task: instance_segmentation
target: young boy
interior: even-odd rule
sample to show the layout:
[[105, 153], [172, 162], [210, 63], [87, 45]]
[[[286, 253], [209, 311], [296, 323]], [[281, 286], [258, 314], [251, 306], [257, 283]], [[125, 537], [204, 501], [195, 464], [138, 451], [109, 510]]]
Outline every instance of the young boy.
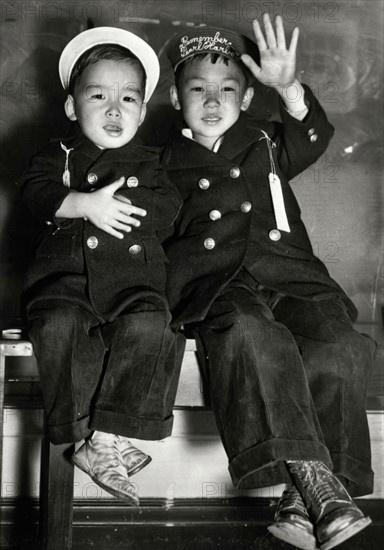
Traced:
[[102, 488], [132, 504], [138, 504], [139, 499], [129, 477], [145, 466], [151, 458], [133, 446], [126, 436], [142, 439], [161, 439], [171, 434], [173, 418], [172, 411], [175, 393], [173, 361], [165, 362], [175, 338], [169, 325], [170, 317], [165, 296], [165, 256], [161, 244], [162, 234], [169, 230], [181, 205], [180, 195], [159, 169], [158, 150], [142, 146], [134, 137], [145, 116], [147, 102], [155, 89], [159, 75], [159, 66], [156, 54], [142, 39], [123, 29], [103, 27], [85, 31], [74, 38], [63, 51], [58, 65], [61, 81], [68, 94], [65, 104], [66, 115], [75, 125], [75, 137], [54, 141], [40, 154], [33, 158], [23, 181], [22, 195], [31, 211], [42, 223], [34, 257], [25, 278], [24, 299], [31, 338], [37, 359], [51, 441], [56, 444], [86, 440], [71, 459]]
[[[365, 409], [366, 386], [374, 350], [374, 342], [353, 330], [356, 309], [313, 252], [289, 180], [316, 161], [325, 150], [334, 131], [310, 90], [295, 80], [295, 58], [299, 29], [294, 29], [290, 45], [287, 49], [281, 16], [276, 18], [276, 32], [268, 16], [264, 15], [265, 37], [257, 21], [253, 24], [258, 49], [251, 40], [231, 30], [206, 27], [188, 29], [171, 40], [167, 52], [175, 72], [175, 85], [171, 87], [172, 106], [183, 113], [183, 122], [169, 136], [163, 164], [185, 201], [176, 221], [175, 234], [165, 243], [169, 262], [167, 288], [175, 326], [183, 326], [194, 337], [210, 385], [211, 401], [218, 427], [229, 461], [229, 470], [235, 487], [247, 489], [287, 482], [270, 531], [278, 537], [302, 549], [332, 548], [370, 523], [353, 502], [346, 488], [355, 496], [372, 492], [372, 472], [370, 462], [370, 442]], [[255, 120], [246, 115], [253, 96], [252, 77], [278, 91], [281, 122]]]

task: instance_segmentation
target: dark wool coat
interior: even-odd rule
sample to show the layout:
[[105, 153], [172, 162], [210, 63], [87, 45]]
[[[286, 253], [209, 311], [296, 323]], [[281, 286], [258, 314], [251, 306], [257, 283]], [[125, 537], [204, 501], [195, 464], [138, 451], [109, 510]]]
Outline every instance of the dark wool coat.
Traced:
[[159, 167], [159, 149], [144, 147], [134, 140], [125, 146], [117, 149], [101, 150], [82, 135], [62, 141], [67, 149], [73, 149], [69, 154], [70, 188], [83, 192], [89, 192], [114, 182], [120, 177], [131, 178], [130, 185], [124, 184], [117, 193], [130, 199], [133, 205], [146, 209], [146, 218], [138, 217], [142, 224], [120, 239], [110, 235], [84, 219], [55, 219], [54, 215], [70, 191], [63, 183], [66, 154], [59, 140], [49, 144], [44, 151], [34, 157], [23, 179], [21, 193], [31, 212], [41, 222], [34, 258], [25, 276], [24, 303], [27, 308], [40, 299], [64, 299], [87, 306], [91, 305], [96, 314], [108, 319], [115, 316], [129, 303], [148, 293], [164, 301], [166, 257], [161, 244], [163, 232], [168, 233], [181, 205], [180, 195]]
[[[183, 205], [176, 222], [175, 234], [164, 244], [168, 259], [167, 293], [176, 325], [203, 320], [214, 299], [243, 265], [260, 284], [284, 294], [310, 300], [317, 300], [336, 295], [344, 300], [352, 319], [356, 318], [356, 310], [342, 290], [330, 276], [324, 264], [315, 256], [300, 214], [300, 209], [290, 185], [289, 181], [316, 161], [325, 150], [333, 134], [333, 129], [320, 105], [307, 86], [304, 94], [310, 112], [302, 122], [289, 115], [281, 104], [281, 123], [256, 121], [244, 113], [228, 131], [218, 152], [214, 153], [194, 141], [182, 136], [180, 128], [175, 128], [170, 137], [163, 158], [163, 166], [172, 182], [176, 185], [183, 199]], [[273, 209], [268, 177], [271, 167], [265, 131], [275, 144], [272, 150], [277, 173], [280, 178], [291, 233], [281, 231], [276, 239], [276, 222]]]

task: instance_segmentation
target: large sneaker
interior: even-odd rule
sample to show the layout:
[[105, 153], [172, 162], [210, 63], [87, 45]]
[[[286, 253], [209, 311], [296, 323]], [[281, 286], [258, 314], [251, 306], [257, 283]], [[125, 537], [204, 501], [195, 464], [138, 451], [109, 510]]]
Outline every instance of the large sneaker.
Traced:
[[122, 436], [116, 436], [116, 445], [120, 452], [122, 459], [127, 471], [128, 476], [132, 476], [137, 473], [148, 464], [151, 462], [152, 458], [144, 453], [140, 450], [133, 446], [130, 441], [126, 438]]
[[316, 461], [296, 461], [287, 463], [295, 483], [303, 498], [311, 519], [315, 526], [315, 534], [322, 550], [329, 550], [359, 532], [371, 523], [370, 518], [364, 516], [360, 509], [355, 505], [351, 497], [338, 479], [323, 463]]
[[267, 528], [274, 536], [294, 546], [303, 550], [314, 550], [318, 548], [316, 539], [314, 535], [313, 525], [310, 519], [304, 502], [300, 494], [295, 486], [291, 484], [287, 486], [278, 502], [273, 524]]
[[136, 487], [129, 481], [126, 467], [123, 461], [114, 435], [98, 432], [98, 436], [88, 440], [72, 455], [71, 460], [76, 466], [89, 475], [97, 485], [117, 498], [135, 506], [139, 505], [139, 500]]

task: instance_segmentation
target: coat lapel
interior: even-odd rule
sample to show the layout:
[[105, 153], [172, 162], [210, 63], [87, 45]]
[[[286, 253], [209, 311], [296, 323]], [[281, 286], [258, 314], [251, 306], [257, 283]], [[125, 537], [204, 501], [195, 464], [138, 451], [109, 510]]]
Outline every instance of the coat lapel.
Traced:
[[237, 121], [228, 131], [225, 136], [222, 144], [219, 150], [219, 154], [229, 159], [234, 159], [251, 146], [253, 146], [253, 153], [257, 154], [258, 149], [265, 148], [263, 140], [264, 135], [262, 131], [270, 125], [264, 121], [256, 120], [242, 113]]
[[88, 158], [90, 162], [94, 161], [104, 152], [95, 145], [82, 134], [76, 131], [75, 134], [60, 141], [69, 149], [73, 149], [73, 152], [79, 153], [83, 155]]
[[115, 149], [102, 150], [93, 143], [81, 133], [76, 131], [74, 135], [62, 141], [67, 148], [73, 148], [73, 151], [88, 159], [88, 166], [91, 167], [95, 162], [102, 163], [104, 155], [106, 158], [105, 162], [145, 162], [159, 156], [160, 148], [143, 146], [138, 138], [134, 137], [129, 143], [122, 147]]
[[181, 126], [177, 124], [172, 131], [166, 150], [163, 161], [165, 166], [171, 165], [172, 169], [188, 168], [200, 166], [204, 166], [217, 165], [223, 163], [223, 158], [233, 160], [252, 145], [257, 158], [257, 151], [266, 148], [264, 136], [262, 130], [270, 128], [270, 124], [263, 121], [253, 119], [242, 113], [239, 119], [228, 131], [218, 152], [214, 153], [192, 140], [181, 135]]
[[182, 168], [188, 168], [217, 165], [222, 163], [222, 159], [216, 154], [202, 146], [193, 140], [185, 137], [181, 134], [181, 127], [175, 127], [172, 131], [163, 158], [163, 166], [168, 170], [178, 170]]

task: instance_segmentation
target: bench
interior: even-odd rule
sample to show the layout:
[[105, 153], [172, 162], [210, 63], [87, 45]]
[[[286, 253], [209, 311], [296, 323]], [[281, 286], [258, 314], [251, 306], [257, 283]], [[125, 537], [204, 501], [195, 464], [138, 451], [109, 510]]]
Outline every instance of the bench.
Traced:
[[[41, 550], [71, 550], [72, 544], [73, 503], [74, 467], [68, 458], [74, 453], [74, 444], [53, 445], [50, 441], [44, 428], [41, 449], [41, 457], [39, 495], [39, 537]], [[27, 340], [0, 339], [0, 488], [2, 482], [4, 413], [5, 391], [5, 380], [6, 358], [15, 357], [30, 357], [34, 355], [32, 343]], [[190, 339], [187, 343], [187, 350], [195, 352], [195, 342]], [[190, 380], [195, 386], [197, 380]]]
[[[72, 444], [56, 446], [51, 444], [44, 432], [42, 442], [41, 459], [39, 530], [42, 550], [67, 550], [71, 548], [72, 534], [74, 469], [67, 457], [73, 453], [74, 448]], [[383, 484], [379, 465], [382, 464], [382, 412], [384, 403], [382, 357], [383, 350], [384, 334], [380, 325], [361, 325], [357, 327], [361, 332], [370, 333], [379, 342], [379, 351], [371, 380], [369, 384], [367, 409], [371, 412], [372, 446], [373, 459], [376, 464], [376, 498], [381, 498]], [[1, 479], [3, 436], [4, 396], [6, 357], [33, 357], [33, 351], [32, 344], [25, 340], [0, 340], [0, 443], [0, 483]], [[188, 375], [179, 385], [180, 404], [191, 403], [191, 387], [197, 389], [192, 405], [196, 407], [204, 405], [203, 388], [197, 386], [202, 383], [198, 378], [198, 368], [188, 368], [188, 366], [195, 367], [194, 341], [188, 339], [186, 351], [193, 352], [184, 355], [183, 367]], [[378, 424], [377, 430], [372, 423], [372, 419]]]
[[[67, 457], [74, 452], [74, 444], [55, 446], [49, 442], [47, 435], [44, 433], [41, 451], [40, 503], [39, 520], [39, 536], [42, 550], [69, 550], [72, 545], [73, 492], [74, 469]], [[3, 434], [4, 399], [5, 387], [5, 365], [7, 357], [29, 357], [33, 356], [32, 344], [25, 340], [0, 340], [0, 487], [2, 480]]]

